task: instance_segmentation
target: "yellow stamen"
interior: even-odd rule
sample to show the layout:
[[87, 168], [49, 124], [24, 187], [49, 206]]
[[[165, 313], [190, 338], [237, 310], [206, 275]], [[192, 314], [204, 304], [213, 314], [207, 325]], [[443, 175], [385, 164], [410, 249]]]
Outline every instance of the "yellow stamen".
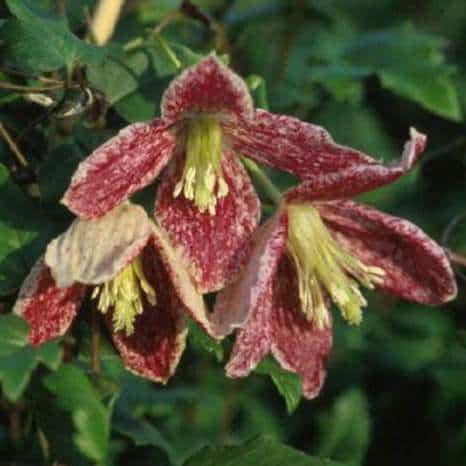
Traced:
[[183, 174], [174, 189], [173, 196], [178, 197], [182, 192], [186, 199], [193, 201], [201, 212], [208, 211], [211, 215], [215, 214], [217, 202], [228, 194], [228, 186], [223, 177], [222, 162], [222, 130], [217, 118], [210, 116], [198, 116], [189, 120], [188, 124], [186, 143], [186, 159]]
[[147, 280], [144, 273], [141, 258], [137, 257], [116, 276], [108, 282], [94, 288], [92, 295], [93, 300], [98, 298], [97, 308], [104, 314], [111, 308], [113, 308], [113, 313], [112, 318], [115, 331], [125, 330], [128, 336], [134, 332], [134, 323], [136, 316], [142, 314], [143, 310], [143, 294], [150, 304], [156, 305], [156, 294], [153, 288]]
[[351, 324], [359, 324], [362, 319], [362, 308], [366, 306], [367, 302], [359, 290], [359, 283], [371, 289], [378, 283], [382, 282], [385, 272], [380, 268], [367, 266], [353, 255], [333, 238], [324, 224], [317, 210], [310, 204], [293, 204], [288, 207], [289, 216], [288, 239], [288, 252], [295, 264], [298, 274], [299, 293], [303, 312], [309, 320], [313, 320], [319, 329], [329, 325], [329, 311], [325, 303], [324, 292], [325, 290], [340, 309], [344, 318]]

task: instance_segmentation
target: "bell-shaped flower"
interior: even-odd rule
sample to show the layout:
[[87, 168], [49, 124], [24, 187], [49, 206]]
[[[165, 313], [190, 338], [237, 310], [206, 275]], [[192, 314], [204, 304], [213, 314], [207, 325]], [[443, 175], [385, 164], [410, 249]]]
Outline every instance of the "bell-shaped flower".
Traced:
[[[302, 179], [333, 174], [352, 168], [385, 171], [385, 167], [366, 155], [356, 150], [337, 145], [323, 128], [289, 117], [254, 108], [246, 83], [211, 54], [198, 64], [186, 70], [171, 83], [163, 95], [160, 118], [147, 123], [132, 124], [106, 143], [95, 150], [78, 168], [62, 201], [76, 215], [87, 219], [99, 217], [153, 181], [170, 161], [165, 176], [161, 177], [156, 204], [157, 220], [166, 231], [201, 292], [217, 291], [234, 278], [245, 256], [250, 238], [258, 223], [260, 210], [259, 202], [249, 177], [239, 160], [238, 154], [291, 173]], [[402, 167], [390, 167], [385, 183], [402, 173]]]
[[[236, 328], [240, 328], [227, 368], [227, 375], [234, 377], [247, 376], [270, 351], [283, 368], [302, 375], [304, 395], [310, 399], [318, 395], [325, 377], [327, 361], [332, 344], [332, 321], [330, 310], [332, 301], [349, 324], [360, 324], [363, 310], [367, 303], [360, 288], [378, 288], [407, 300], [429, 305], [438, 305], [453, 299], [456, 294], [456, 282], [447, 256], [443, 249], [416, 226], [409, 222], [344, 198], [375, 188], [395, 174], [388, 169], [361, 166], [342, 171], [336, 176], [324, 176], [317, 174], [286, 193], [276, 214], [256, 231], [246, 264], [238, 279], [218, 295], [212, 319], [216, 334], [221, 338]], [[412, 140], [406, 144], [401, 164], [391, 170], [410, 167], [425, 146], [425, 137], [412, 129]]]
[[155, 226], [141, 207], [125, 202], [101, 218], [88, 220], [76, 219], [68, 230], [49, 243], [45, 255], [38, 260], [21, 288], [14, 311], [30, 324], [30, 344], [37, 345], [64, 334], [69, 328], [77, 314], [84, 299], [88, 297], [90, 306], [94, 306], [104, 315], [114, 342], [128, 370], [152, 380], [164, 382], [174, 373], [185, 346], [187, 327], [184, 314], [190, 315], [208, 333], [210, 328], [204, 303], [179, 259], [162, 232]]

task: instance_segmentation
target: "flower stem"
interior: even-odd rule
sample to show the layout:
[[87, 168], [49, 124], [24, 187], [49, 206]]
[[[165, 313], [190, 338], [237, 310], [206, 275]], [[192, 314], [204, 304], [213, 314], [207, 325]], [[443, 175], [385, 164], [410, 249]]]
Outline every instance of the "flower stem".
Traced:
[[100, 373], [100, 337], [99, 314], [97, 308], [94, 306], [92, 306], [91, 315], [91, 364], [92, 370], [96, 375]]
[[270, 179], [259, 166], [253, 161], [244, 157], [240, 157], [243, 163], [249, 172], [252, 176], [264, 189], [270, 199], [274, 204], [278, 205], [281, 201], [282, 195], [280, 191], [273, 183]]

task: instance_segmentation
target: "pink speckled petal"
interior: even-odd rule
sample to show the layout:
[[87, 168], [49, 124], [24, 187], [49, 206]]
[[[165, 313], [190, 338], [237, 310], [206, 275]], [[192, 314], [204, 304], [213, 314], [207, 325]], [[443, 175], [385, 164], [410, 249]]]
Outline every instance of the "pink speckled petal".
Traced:
[[[154, 381], [165, 383], [175, 371], [185, 347], [186, 341], [187, 329], [183, 314], [185, 310], [173, 286], [170, 276], [154, 247], [151, 243], [143, 252], [143, 261], [145, 274], [150, 283], [154, 286], [158, 302], [153, 306], [146, 302], [143, 313], [136, 318], [134, 333], [128, 337], [124, 331], [112, 332], [113, 340], [121, 355], [127, 369], [136, 374]], [[107, 320], [110, 330], [112, 327], [110, 316]]]
[[252, 245], [244, 266], [238, 278], [231, 284], [217, 295], [214, 309], [211, 319], [217, 335], [223, 337], [230, 333], [234, 329], [242, 326], [251, 314], [255, 314], [258, 306], [263, 306], [261, 295], [265, 292], [265, 288], [270, 285], [272, 278], [275, 273], [278, 262], [286, 246], [287, 234], [287, 216], [286, 211], [281, 211], [271, 218], [253, 234]]
[[244, 377], [250, 374], [270, 351], [272, 343], [272, 328], [273, 298], [273, 285], [271, 280], [265, 286], [256, 301], [256, 306], [246, 322], [237, 334], [234, 346], [228, 363], [226, 366], [226, 375], [233, 378]]
[[226, 113], [242, 119], [250, 119], [253, 114], [253, 103], [246, 84], [243, 79], [223, 64], [214, 55], [210, 55], [199, 63], [187, 69], [179, 76], [173, 80], [163, 95], [161, 107], [163, 120], [171, 122], [175, 122], [187, 114], [200, 112], [217, 113]]
[[197, 290], [192, 280], [177, 253], [171, 246], [163, 231], [154, 226], [151, 241], [157, 252], [167, 274], [171, 281], [171, 286], [178, 297], [179, 301], [184, 305], [186, 311], [199, 325], [208, 334], [215, 338], [209, 318], [207, 309], [202, 296]]
[[381, 212], [375, 209], [350, 201], [332, 201], [313, 204], [318, 209], [325, 223], [333, 232], [339, 241], [367, 265], [377, 266], [385, 270], [386, 275], [380, 287], [391, 293], [406, 299], [424, 304], [437, 305], [455, 298], [457, 291], [456, 282], [446, 253], [440, 246], [415, 225], [407, 221]]
[[185, 265], [193, 278], [200, 292], [210, 292], [219, 290], [235, 276], [246, 253], [251, 234], [257, 226], [260, 212], [259, 201], [248, 175], [234, 154], [226, 148], [223, 154], [223, 171], [225, 180], [229, 187], [229, 194], [218, 201], [215, 216], [207, 212], [201, 213], [194, 203], [180, 195], [177, 199], [173, 197], [174, 188], [181, 176], [184, 162], [182, 157], [177, 157], [176, 162], [171, 166], [172, 171], [164, 177], [159, 188], [156, 205], [156, 217], [161, 226], [167, 231], [171, 242], [179, 252]]
[[271, 351], [275, 358], [284, 369], [300, 374], [302, 378], [303, 395], [309, 399], [315, 398], [319, 393], [325, 379], [327, 362], [332, 345], [332, 328], [326, 328], [321, 330], [317, 329], [305, 318], [300, 310], [301, 306], [298, 289], [297, 276], [293, 265], [286, 255], [280, 262], [277, 277], [274, 283], [274, 310], [271, 323], [272, 329], [272, 340]]
[[176, 143], [175, 137], [159, 119], [148, 123], [137, 123], [124, 128], [120, 133], [98, 148], [80, 164], [62, 201], [73, 213], [83, 218], [93, 218], [101, 216], [129, 197], [134, 193], [149, 184], [159, 173], [169, 161]]
[[68, 330], [78, 310], [85, 295], [87, 287], [79, 284], [74, 284], [66, 288], [58, 288], [53, 279], [49, 269], [45, 264], [42, 256], [36, 263], [25, 280], [20, 290], [19, 295], [14, 307], [13, 312], [27, 321], [30, 326], [29, 342], [33, 345], [37, 345], [62, 335]]
[[[283, 115], [279, 115], [258, 109], [255, 113], [255, 118], [248, 122], [235, 125], [225, 122], [224, 127], [234, 150], [258, 161], [272, 166], [278, 169], [292, 173], [302, 179], [314, 178], [348, 169], [362, 166], [366, 167], [373, 165], [380, 170], [381, 165], [369, 156], [357, 150], [336, 144], [326, 130], [322, 127], [301, 121], [296, 118]], [[404, 163], [411, 166], [414, 162], [406, 152]], [[422, 140], [418, 138], [415, 143], [421, 144]], [[405, 151], [416, 153], [410, 149]]]
[[378, 163], [361, 163], [333, 173], [310, 173], [301, 184], [287, 192], [286, 197], [287, 202], [302, 202], [320, 200], [332, 200], [354, 196], [361, 193], [370, 191], [378, 187], [392, 182], [410, 170], [424, 150], [426, 143], [426, 136], [411, 128], [411, 138], [406, 144], [400, 161], [390, 166], [385, 166]]
[[304, 396], [310, 399], [317, 396], [324, 382], [326, 373], [326, 365], [332, 344], [332, 338], [331, 329], [317, 330], [305, 319], [300, 310], [301, 305], [299, 299], [297, 279], [294, 267], [286, 255], [282, 255], [273, 281], [268, 283], [258, 299], [256, 308], [239, 332], [229, 361], [226, 368], [228, 377], [243, 377], [248, 375], [270, 351], [284, 369], [300, 374], [302, 378]]
[[97, 219], [88, 220], [76, 219], [65, 233], [56, 238], [48, 245], [45, 256], [45, 262], [50, 268], [54, 279], [59, 287], [66, 288], [77, 282], [85, 284], [100, 284], [111, 279], [125, 266], [140, 253], [147, 243], [152, 234], [153, 224], [142, 207], [125, 202], [104, 216]]

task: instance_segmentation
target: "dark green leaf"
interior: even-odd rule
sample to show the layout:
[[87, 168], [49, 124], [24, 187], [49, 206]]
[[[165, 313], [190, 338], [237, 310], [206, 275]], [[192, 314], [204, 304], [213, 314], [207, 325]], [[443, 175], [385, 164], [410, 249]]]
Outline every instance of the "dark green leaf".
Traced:
[[256, 370], [257, 373], [262, 374], [269, 375], [280, 394], [284, 397], [286, 404], [288, 413], [291, 414], [298, 406], [302, 396], [302, 383], [301, 378], [299, 375], [283, 370], [273, 359], [264, 359], [259, 365]]
[[362, 464], [368, 448], [370, 437], [370, 421], [367, 398], [362, 390], [354, 389], [346, 392], [338, 397], [329, 412], [324, 414], [319, 417], [320, 434], [318, 445], [316, 452], [321, 456], [330, 457], [354, 465], [358, 465]]
[[64, 365], [56, 372], [44, 378], [44, 384], [50, 391], [56, 395], [59, 406], [71, 413], [76, 430], [74, 438], [75, 443], [84, 454], [89, 458], [96, 461], [103, 461], [109, 453], [111, 402], [109, 407], [105, 406], [101, 400], [98, 392], [84, 373], [76, 367], [71, 365]]
[[215, 340], [208, 335], [194, 322], [190, 321], [189, 330], [189, 341], [195, 349], [209, 353], [214, 355], [217, 361], [219, 362], [223, 360], [224, 354], [223, 347], [221, 343]]
[[31, 377], [33, 371], [41, 361], [51, 369], [56, 369], [62, 361], [62, 348], [55, 342], [51, 342], [35, 347], [28, 346], [28, 340], [29, 326], [25, 321], [12, 314], [0, 315], [0, 379], [3, 391], [9, 400], [14, 401], [20, 398], [26, 387]]
[[0, 295], [10, 294], [18, 288], [44, 247], [55, 226], [51, 223], [45, 222], [41, 219], [37, 208], [31, 200], [27, 198], [18, 186], [13, 183], [6, 168], [0, 164]]
[[64, 18], [49, 14], [27, 0], [7, 0], [7, 4], [11, 12], [17, 19], [8, 23], [4, 36], [6, 44], [7, 59], [15, 64], [37, 71], [48, 71], [65, 67], [70, 69], [76, 61], [87, 65], [98, 62], [105, 56], [104, 50], [90, 45], [80, 40], [70, 31]]
[[130, 412], [117, 408], [112, 419], [112, 427], [121, 434], [132, 439], [136, 446], [144, 446], [148, 445], [158, 447], [165, 451], [171, 459], [173, 463], [177, 463], [176, 453], [160, 431], [147, 421], [138, 418]]
[[209, 448], [204, 448], [187, 461], [183, 466], [289, 466], [344, 466], [339, 463], [333, 462], [326, 459], [309, 456], [299, 451], [282, 444], [268, 437], [259, 437], [248, 442], [241, 446], [236, 446]]

